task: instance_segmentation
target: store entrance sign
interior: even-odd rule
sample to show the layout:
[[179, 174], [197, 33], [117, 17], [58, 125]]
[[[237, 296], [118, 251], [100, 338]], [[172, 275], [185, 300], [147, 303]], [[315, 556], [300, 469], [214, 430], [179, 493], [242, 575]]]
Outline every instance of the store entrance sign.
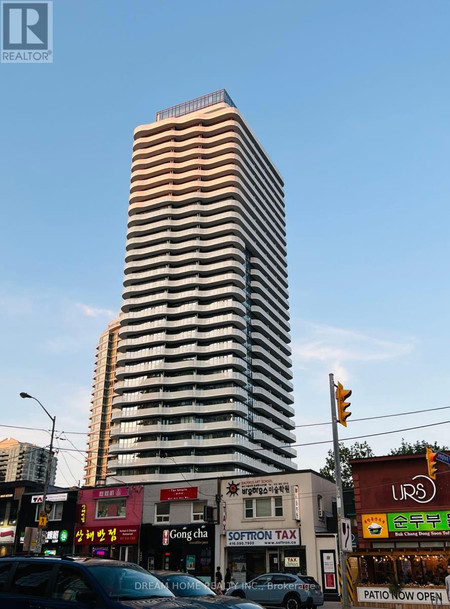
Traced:
[[357, 595], [358, 601], [368, 603], [378, 603], [413, 604], [424, 604], [441, 605], [447, 603], [445, 588], [429, 590], [418, 588], [410, 588], [404, 589], [396, 594], [392, 594], [387, 587], [362, 587], [357, 587]]

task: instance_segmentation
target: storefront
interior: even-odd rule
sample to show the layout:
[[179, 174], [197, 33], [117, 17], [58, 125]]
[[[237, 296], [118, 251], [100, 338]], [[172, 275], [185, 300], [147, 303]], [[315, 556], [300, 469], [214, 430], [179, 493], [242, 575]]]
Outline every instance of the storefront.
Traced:
[[158, 483], [145, 486], [141, 539], [142, 565], [146, 568], [187, 572], [197, 576], [207, 583], [213, 581], [215, 566], [217, 566], [216, 555], [215, 523], [217, 519], [217, 479], [187, 481], [179, 487], [169, 483]]
[[450, 486], [448, 482], [448, 467], [440, 463], [435, 480], [428, 476], [425, 454], [412, 455], [378, 457], [367, 459], [359, 459], [352, 462], [358, 529], [359, 550], [350, 557], [352, 579], [356, 583], [357, 602], [363, 606], [393, 607], [399, 604], [415, 604], [432, 605], [436, 603], [448, 604], [444, 588], [444, 580], [450, 560]]
[[145, 556], [144, 566], [150, 570], [171, 570], [185, 572], [198, 576], [203, 580], [210, 583], [212, 579], [212, 572], [214, 552], [214, 525], [202, 524], [164, 527], [159, 526], [143, 525], [141, 541]]
[[333, 514], [332, 508], [335, 485], [315, 472], [306, 470], [290, 474], [237, 477], [221, 480], [219, 514], [220, 565], [231, 570], [233, 582], [242, 583], [247, 582], [259, 575], [272, 571], [300, 572], [310, 575], [320, 582], [323, 574], [320, 557], [322, 551], [332, 552], [336, 550], [335, 535], [330, 534], [327, 525]]
[[[73, 549], [73, 538], [77, 499], [78, 492], [75, 490], [62, 492], [52, 492], [46, 495], [46, 504], [49, 511], [47, 525], [43, 531], [43, 542], [42, 551], [44, 555], [53, 556], [60, 556], [71, 553]], [[43, 499], [43, 494], [23, 494], [18, 523], [18, 531], [17, 550], [32, 553], [36, 551], [39, 515], [42, 511]]]
[[298, 528], [285, 529], [230, 530], [226, 532], [226, 565], [231, 569], [235, 583], [243, 583], [252, 579], [258, 575], [267, 571], [286, 571], [305, 572], [306, 559], [304, 548], [300, 548], [300, 532]]
[[142, 485], [120, 487], [103, 487], [95, 489], [84, 489], [80, 491], [78, 496], [77, 515], [74, 537], [74, 544], [76, 553], [90, 556], [105, 557], [134, 562], [139, 562], [139, 539], [142, 510]]

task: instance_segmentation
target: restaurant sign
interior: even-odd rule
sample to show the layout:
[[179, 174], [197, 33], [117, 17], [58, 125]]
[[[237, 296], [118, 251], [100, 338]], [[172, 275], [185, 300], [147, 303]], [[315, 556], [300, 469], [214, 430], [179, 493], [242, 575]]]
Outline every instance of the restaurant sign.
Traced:
[[397, 512], [385, 514], [362, 514], [363, 538], [377, 539], [392, 537], [450, 537], [450, 510], [435, 510], [437, 511], [415, 512]]
[[122, 526], [106, 527], [95, 526], [91, 527], [75, 527], [74, 544], [77, 545], [86, 545], [95, 543], [114, 544], [127, 544], [129, 545], [138, 543], [139, 526]]
[[226, 544], [228, 547], [233, 546], [276, 546], [299, 545], [299, 529], [277, 529], [275, 530], [253, 530], [227, 531], [226, 536]]
[[357, 597], [358, 601], [366, 603], [424, 604], [441, 605], [447, 603], [446, 593], [444, 588], [440, 589], [408, 588], [404, 588], [396, 594], [392, 594], [387, 587], [362, 587], [357, 587]]

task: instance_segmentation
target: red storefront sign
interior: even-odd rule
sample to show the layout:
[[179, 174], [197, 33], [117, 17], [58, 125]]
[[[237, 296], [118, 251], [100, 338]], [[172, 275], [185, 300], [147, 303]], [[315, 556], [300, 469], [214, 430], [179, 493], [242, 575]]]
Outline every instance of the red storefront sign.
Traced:
[[164, 489], [160, 489], [160, 500], [163, 501], [184, 500], [193, 499], [197, 499], [198, 495], [198, 487], [178, 487], [180, 488]]
[[107, 526], [79, 527], [75, 528], [74, 545], [83, 545], [103, 543], [109, 545], [109, 544], [130, 545], [138, 543], [139, 530], [139, 526]]
[[92, 492], [92, 498], [95, 499], [114, 498], [121, 497], [125, 497], [129, 496], [129, 487], [119, 487], [117, 488], [110, 488], [94, 489]]

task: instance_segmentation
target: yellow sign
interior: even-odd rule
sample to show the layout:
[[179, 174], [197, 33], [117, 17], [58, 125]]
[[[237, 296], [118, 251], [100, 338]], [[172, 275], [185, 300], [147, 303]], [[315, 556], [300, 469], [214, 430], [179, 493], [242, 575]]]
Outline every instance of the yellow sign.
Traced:
[[39, 527], [46, 527], [48, 518], [49, 517], [45, 514], [40, 513], [42, 514], [39, 516], [39, 520], [38, 523]]
[[362, 514], [362, 520], [363, 538], [377, 538], [375, 539], [384, 538], [388, 538], [389, 536], [386, 514]]

